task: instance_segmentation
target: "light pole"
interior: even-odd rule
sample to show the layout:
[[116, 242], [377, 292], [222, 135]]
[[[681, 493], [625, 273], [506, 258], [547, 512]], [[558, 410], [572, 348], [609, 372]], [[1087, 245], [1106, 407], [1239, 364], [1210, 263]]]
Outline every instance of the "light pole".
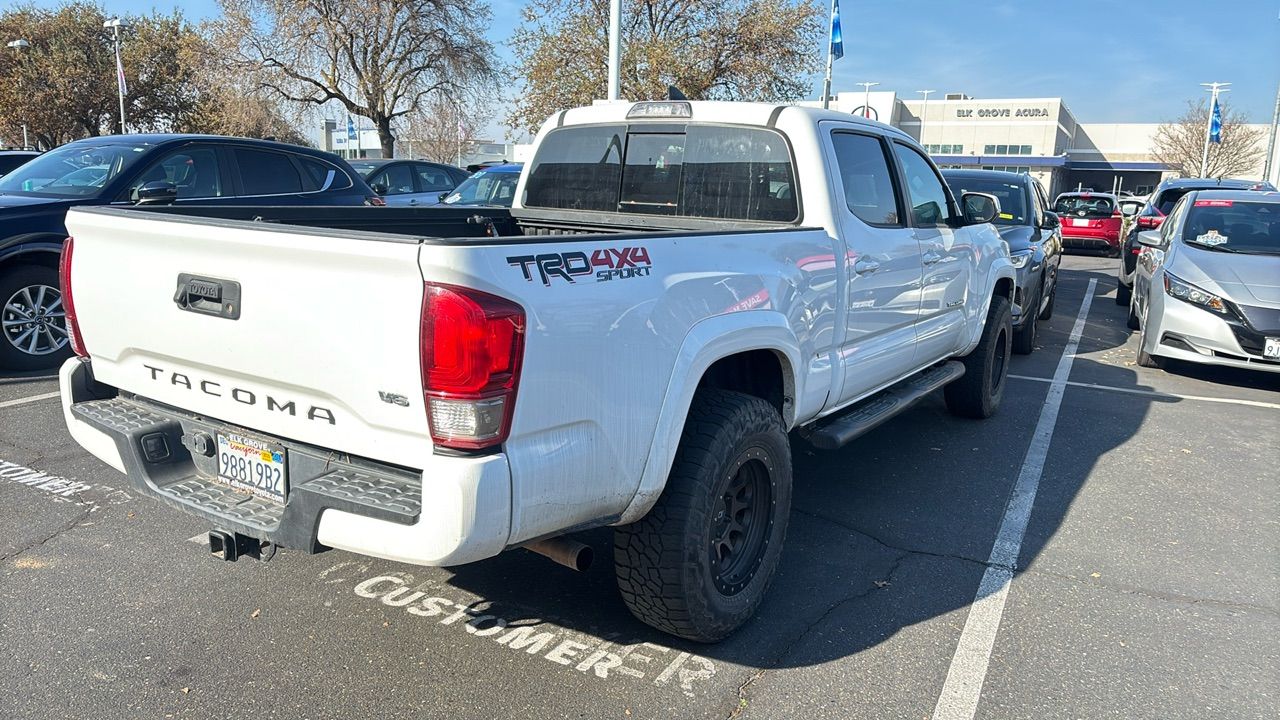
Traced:
[[130, 24], [116, 17], [103, 23], [103, 27], [112, 30], [116, 63], [119, 100], [121, 134], [127, 133], [125, 106], [125, 95], [127, 90], [120, 50], [120, 33], [122, 29], [127, 29]]
[[620, 100], [621, 28], [621, 0], [610, 0], [608, 72], [608, 80], [607, 99], [611, 101]]
[[926, 90], [917, 90], [916, 92], [923, 95], [923, 100], [920, 117], [919, 128], [919, 136], [918, 140], [923, 146], [923, 132], [925, 121], [925, 114], [927, 109], [928, 95], [936, 91], [932, 89], [928, 89]]
[[864, 118], [870, 119], [869, 93], [871, 87], [876, 86], [881, 83], [875, 82], [860, 82], [854, 83], [864, 87], [864, 104], [863, 108], [864, 114]]
[[1264, 171], [1263, 182], [1270, 182], [1273, 162], [1277, 137], [1277, 130], [1280, 125], [1280, 86], [1278, 86], [1277, 91], [1275, 107], [1271, 124], [1267, 149], [1267, 153], [1264, 165]]
[[1206, 124], [1205, 135], [1200, 173], [1200, 177], [1208, 177], [1208, 158], [1214, 111], [1220, 93], [1230, 91], [1226, 88], [1233, 83], [1211, 82], [1213, 83], [1201, 83], [1211, 94], [1211, 100]]
[[[15, 53], [19, 53], [30, 48], [30, 43], [24, 39], [18, 39], [9, 42], [5, 45], [9, 48], [13, 49]], [[21, 125], [23, 136], [23, 149], [29, 149], [28, 130], [27, 125], [24, 121]], [[21, 74], [18, 73], [19, 83], [21, 80]], [[21, 94], [21, 86], [19, 86], [19, 94]]]

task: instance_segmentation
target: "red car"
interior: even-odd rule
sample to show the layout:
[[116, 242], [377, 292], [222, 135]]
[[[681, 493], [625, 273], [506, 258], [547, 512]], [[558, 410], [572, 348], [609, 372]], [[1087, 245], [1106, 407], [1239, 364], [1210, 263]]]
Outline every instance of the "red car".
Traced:
[[1118, 255], [1123, 218], [1116, 195], [1090, 192], [1071, 192], [1058, 195], [1052, 210], [1061, 218], [1061, 230], [1064, 247], [1102, 250], [1113, 256]]

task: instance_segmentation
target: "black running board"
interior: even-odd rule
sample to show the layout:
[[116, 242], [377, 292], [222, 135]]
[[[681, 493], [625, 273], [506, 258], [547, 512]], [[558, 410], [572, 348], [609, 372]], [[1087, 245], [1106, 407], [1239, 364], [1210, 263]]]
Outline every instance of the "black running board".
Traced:
[[825, 418], [799, 430], [800, 435], [816, 447], [822, 449], [837, 449], [866, 433], [895, 416], [907, 410], [932, 392], [962, 377], [966, 367], [958, 361], [949, 361], [916, 374], [852, 406], [839, 414]]

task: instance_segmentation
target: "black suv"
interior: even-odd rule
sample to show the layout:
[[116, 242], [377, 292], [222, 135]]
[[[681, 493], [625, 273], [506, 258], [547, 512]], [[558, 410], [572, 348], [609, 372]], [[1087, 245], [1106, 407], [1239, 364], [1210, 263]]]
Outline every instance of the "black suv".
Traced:
[[40, 155], [38, 151], [18, 150], [0, 150], [0, 178]]
[[1181, 178], [1162, 181], [1150, 196], [1146, 204], [1133, 219], [1121, 245], [1115, 301], [1117, 305], [1129, 306], [1137, 260], [1141, 247], [1137, 239], [1140, 232], [1159, 228], [1178, 200], [1191, 191], [1200, 190], [1243, 190], [1276, 191], [1275, 187], [1268, 182], [1214, 178]]
[[29, 370], [54, 367], [67, 356], [67, 337], [58, 279], [59, 256], [66, 234], [65, 211], [74, 206], [170, 203], [249, 205], [349, 205], [382, 204], [367, 184], [345, 161], [331, 154], [283, 143], [213, 136], [155, 134], [96, 137], [69, 143], [32, 159], [0, 179], [0, 369]]

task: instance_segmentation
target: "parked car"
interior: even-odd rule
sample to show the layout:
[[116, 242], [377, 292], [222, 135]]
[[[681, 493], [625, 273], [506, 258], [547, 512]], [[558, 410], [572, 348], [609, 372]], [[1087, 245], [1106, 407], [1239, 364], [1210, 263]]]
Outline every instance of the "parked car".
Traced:
[[1194, 190], [1226, 189], [1275, 191], [1275, 187], [1266, 182], [1213, 178], [1180, 178], [1163, 181], [1151, 195], [1137, 215], [1132, 218], [1121, 249], [1117, 273], [1117, 291], [1115, 297], [1116, 305], [1129, 306], [1137, 258], [1142, 247], [1138, 241], [1139, 233], [1160, 228], [1169, 212], [1184, 195]]
[[1220, 190], [1193, 190], [1185, 194], [1170, 211], [1160, 230], [1149, 230], [1139, 234], [1142, 251], [1138, 257], [1129, 316], [1130, 327], [1139, 330], [1138, 364], [1154, 368], [1162, 358], [1280, 372], [1280, 193]]
[[57, 273], [58, 257], [67, 233], [63, 221], [68, 208], [89, 205], [123, 205], [160, 203], [262, 205], [362, 205], [378, 198], [346, 162], [331, 154], [283, 143], [213, 136], [179, 135], [131, 135], [90, 138], [67, 144], [43, 154], [0, 179], [0, 309], [0, 369], [25, 370], [54, 367], [70, 354]]
[[949, 169], [941, 171], [954, 193], [974, 192], [992, 195], [999, 201], [999, 213], [993, 222], [1002, 237], [1009, 245], [1010, 257], [1017, 271], [1017, 285], [1012, 303], [1013, 323], [1013, 351], [1022, 354], [1030, 354], [1034, 348], [1037, 335], [1037, 320], [1048, 320], [1053, 312], [1062, 248], [1059, 217], [1048, 210], [1046, 193], [1035, 179], [1026, 174], [997, 171]]
[[512, 207], [516, 188], [522, 168], [522, 164], [507, 164], [487, 167], [477, 171], [454, 190], [441, 198], [441, 202], [446, 205], [465, 206], [485, 206]]
[[39, 151], [17, 150], [0, 150], [0, 178], [40, 155]]
[[453, 190], [469, 176], [467, 172], [449, 165], [417, 160], [398, 160], [377, 159], [373, 160], [353, 160], [351, 165], [385, 201], [388, 206], [436, 205], [440, 200], [441, 194]]
[[1015, 270], [994, 226], [995, 198], [974, 193], [955, 198], [919, 144], [898, 129], [850, 115], [788, 105], [671, 101], [593, 106], [560, 112], [539, 132], [512, 209], [428, 208], [76, 208], [67, 217], [73, 235], [63, 256], [77, 353], [60, 371], [65, 414], [73, 438], [130, 479], [133, 489], [212, 522], [211, 547], [227, 559], [258, 555], [280, 545], [311, 552], [335, 548], [422, 565], [459, 565], [524, 546], [578, 568], [587, 552], [564, 533], [616, 525], [613, 562], [623, 602], [645, 623], [693, 641], [719, 641], [754, 615], [780, 559], [791, 504], [791, 429], [821, 448], [839, 447], [941, 388], [952, 413], [981, 418], [996, 413], [1007, 383]]
[[1120, 237], [1123, 220], [1116, 195], [1104, 193], [1082, 192], [1061, 193], [1054, 201], [1053, 210], [1061, 219], [1061, 232], [1065, 248], [1099, 250], [1113, 256], [1119, 253]]

